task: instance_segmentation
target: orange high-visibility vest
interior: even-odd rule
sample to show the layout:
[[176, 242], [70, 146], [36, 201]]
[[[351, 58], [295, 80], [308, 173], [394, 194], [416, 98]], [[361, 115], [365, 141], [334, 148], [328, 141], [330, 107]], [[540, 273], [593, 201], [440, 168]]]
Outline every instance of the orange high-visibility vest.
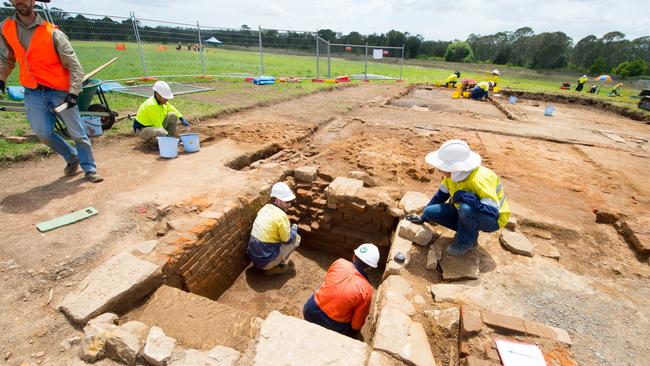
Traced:
[[53, 89], [67, 91], [69, 90], [70, 82], [70, 71], [64, 67], [54, 46], [53, 35], [56, 26], [46, 21], [42, 24], [37, 26], [33, 34], [28, 50], [26, 52], [19, 41], [17, 30], [17, 21], [8, 17], [2, 28], [2, 33], [11, 48], [20, 67], [19, 81], [26, 88], [36, 89], [39, 84]]

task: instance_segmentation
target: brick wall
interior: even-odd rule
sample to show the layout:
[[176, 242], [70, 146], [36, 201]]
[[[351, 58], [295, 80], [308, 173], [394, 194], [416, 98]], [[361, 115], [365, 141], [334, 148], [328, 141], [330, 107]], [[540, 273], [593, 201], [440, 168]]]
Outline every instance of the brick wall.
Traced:
[[391, 234], [397, 222], [397, 218], [391, 213], [391, 208], [394, 202], [386, 192], [376, 189], [363, 187], [363, 181], [348, 178], [338, 177], [330, 182], [318, 174], [308, 178], [303, 174], [294, 174], [296, 197], [296, 203], [289, 212], [291, 220], [299, 222], [299, 231], [303, 238], [301, 244], [316, 249], [329, 252], [344, 257], [349, 257], [354, 249], [359, 245], [365, 242], [371, 242], [378, 246], [384, 259], [388, 251]]
[[158, 255], [166, 259], [163, 265], [163, 272], [166, 276], [168, 285], [175, 286], [212, 299], [218, 298], [224, 291], [228, 289], [250, 262], [246, 254], [246, 249], [252, 225], [258, 210], [267, 203], [271, 187], [264, 187], [256, 197], [240, 197], [229, 202], [222, 208], [214, 211], [202, 212], [198, 217], [204, 216], [197, 224], [187, 230], [176, 230], [167, 234], [162, 241], [167, 244], [157, 249]]

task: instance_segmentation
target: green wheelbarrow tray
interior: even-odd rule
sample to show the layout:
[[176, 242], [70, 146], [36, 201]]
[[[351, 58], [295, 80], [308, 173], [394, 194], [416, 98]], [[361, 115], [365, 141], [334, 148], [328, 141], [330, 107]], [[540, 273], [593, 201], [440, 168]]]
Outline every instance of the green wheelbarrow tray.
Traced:
[[85, 82], [82, 87], [82, 90], [78, 97], [78, 101], [77, 104], [80, 111], [81, 112], [89, 111], [88, 110], [93, 98], [97, 92], [97, 90], [102, 83], [103, 85], [103, 81], [95, 79], [90, 79]]

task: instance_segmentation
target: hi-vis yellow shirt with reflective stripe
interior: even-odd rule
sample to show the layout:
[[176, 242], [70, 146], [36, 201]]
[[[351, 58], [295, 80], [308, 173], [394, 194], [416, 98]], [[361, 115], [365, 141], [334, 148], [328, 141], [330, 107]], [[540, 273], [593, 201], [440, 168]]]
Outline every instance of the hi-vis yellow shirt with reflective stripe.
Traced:
[[163, 128], [163, 122], [167, 114], [171, 112], [175, 113], [179, 119], [183, 116], [175, 107], [168, 102], [164, 105], [158, 104], [157, 99], [153, 96], [144, 101], [139, 108], [135, 119], [141, 124], [148, 127]]
[[[462, 190], [476, 194], [479, 198], [481, 203], [497, 208], [499, 211], [498, 223], [500, 228], [504, 227], [508, 221], [511, 213], [500, 179], [493, 171], [480, 165], [478, 168], [471, 172], [465, 180], [459, 182], [455, 182], [450, 178], [445, 177], [440, 188], [444, 191], [447, 190], [452, 198], [456, 191]], [[458, 208], [459, 204], [454, 205]]]
[[485, 81], [483, 81], [478, 84], [479, 87], [485, 91], [488, 91], [489, 89], [489, 83]]
[[254, 222], [251, 234], [257, 240], [268, 244], [277, 243], [279, 244], [287, 242], [290, 238], [291, 229], [289, 219], [286, 213], [276, 206], [272, 204], [267, 204], [259, 210]]
[[450, 83], [458, 80], [458, 76], [454, 73], [455, 74], [452, 74], [446, 79], [445, 84], [448, 83]]
[[492, 75], [491, 81], [495, 82], [494, 83], [494, 85], [497, 85], [500, 79], [501, 78], [497, 75]]
[[582, 84], [586, 83], [588, 80], [588, 78], [586, 77], [580, 77], [578, 82]]

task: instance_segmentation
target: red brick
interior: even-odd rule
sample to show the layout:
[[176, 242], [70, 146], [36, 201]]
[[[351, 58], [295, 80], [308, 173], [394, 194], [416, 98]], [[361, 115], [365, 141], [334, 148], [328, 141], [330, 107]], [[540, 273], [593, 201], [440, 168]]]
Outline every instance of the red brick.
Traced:
[[480, 312], [463, 306], [461, 309], [461, 330], [463, 335], [472, 335], [477, 334], [481, 331], [482, 327], [482, 323], [481, 319]]
[[483, 322], [490, 326], [494, 328], [498, 328], [521, 333], [527, 333], [522, 319], [515, 317], [502, 314], [494, 313], [486, 310], [482, 310], [481, 314]]

